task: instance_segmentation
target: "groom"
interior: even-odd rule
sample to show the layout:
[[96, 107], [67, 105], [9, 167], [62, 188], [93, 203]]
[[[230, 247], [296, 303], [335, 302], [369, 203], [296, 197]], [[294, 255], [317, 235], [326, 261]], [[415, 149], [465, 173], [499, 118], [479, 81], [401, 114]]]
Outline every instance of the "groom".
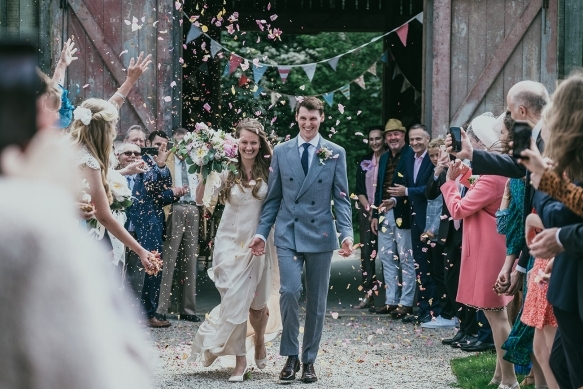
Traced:
[[[299, 300], [302, 288], [302, 268], [306, 266], [306, 316], [301, 359], [303, 366], [301, 381], [308, 383], [317, 381], [314, 364], [318, 352], [324, 320], [333, 251], [339, 248], [336, 227], [340, 233], [342, 244], [340, 255], [348, 256], [352, 253], [353, 236], [350, 201], [347, 196], [348, 190], [345, 149], [322, 138], [318, 132], [324, 117], [323, 103], [315, 97], [307, 97], [296, 106], [296, 120], [299, 126], [299, 136], [275, 147], [271, 164], [267, 196], [263, 205], [256, 236], [249, 245], [254, 255], [263, 255], [265, 251], [265, 240], [275, 222], [275, 244], [277, 251], [281, 282], [280, 295], [280, 304], [283, 326], [280, 354], [289, 358], [280, 374], [280, 381], [293, 381], [300, 367], [299, 352]], [[332, 199], [337, 220], [332, 215]]]

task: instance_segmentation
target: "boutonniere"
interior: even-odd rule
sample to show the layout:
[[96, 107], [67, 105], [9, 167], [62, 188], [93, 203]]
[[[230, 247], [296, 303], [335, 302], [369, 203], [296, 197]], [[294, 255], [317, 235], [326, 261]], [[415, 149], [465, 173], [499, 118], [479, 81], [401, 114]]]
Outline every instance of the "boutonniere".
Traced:
[[476, 183], [480, 176], [478, 175], [473, 175], [468, 178], [468, 182], [473, 186]]
[[318, 156], [320, 165], [325, 165], [324, 161], [328, 160], [329, 158], [334, 157], [332, 152], [333, 151], [325, 147], [322, 147], [316, 151], [316, 155]]

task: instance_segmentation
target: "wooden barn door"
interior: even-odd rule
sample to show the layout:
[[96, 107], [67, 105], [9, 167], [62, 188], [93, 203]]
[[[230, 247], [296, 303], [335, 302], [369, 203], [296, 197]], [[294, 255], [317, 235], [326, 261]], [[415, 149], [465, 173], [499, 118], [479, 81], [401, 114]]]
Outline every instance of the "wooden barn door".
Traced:
[[431, 79], [426, 83], [431, 89], [429, 110], [424, 111], [430, 116], [433, 134], [444, 134], [444, 127], [463, 124], [479, 114], [489, 111], [497, 115], [503, 112], [506, 106], [506, 95], [511, 86], [522, 80], [534, 80], [544, 84], [552, 92], [557, 76], [557, 51], [558, 31], [557, 26], [558, 0], [430, 0], [433, 14], [431, 39], [433, 52]]
[[149, 69], [140, 79], [130, 93], [126, 102], [122, 107], [118, 131], [120, 135], [124, 134], [128, 127], [135, 124], [141, 125], [149, 131], [160, 130], [170, 133], [180, 122], [181, 101], [180, 94], [181, 67], [177, 64], [182, 52], [180, 38], [181, 33], [180, 16], [176, 11], [172, 0], [61, 0], [59, 6], [61, 13], [52, 10], [52, 24], [61, 26], [61, 31], [56, 33], [62, 36], [51, 50], [57, 57], [63, 40], [72, 36], [79, 50], [78, 54], [79, 60], [73, 62], [68, 70], [66, 85], [73, 103], [78, 104], [88, 98], [94, 97], [108, 99], [125, 80], [127, 67], [132, 57], [137, 57], [141, 51], [152, 56], [153, 61]]

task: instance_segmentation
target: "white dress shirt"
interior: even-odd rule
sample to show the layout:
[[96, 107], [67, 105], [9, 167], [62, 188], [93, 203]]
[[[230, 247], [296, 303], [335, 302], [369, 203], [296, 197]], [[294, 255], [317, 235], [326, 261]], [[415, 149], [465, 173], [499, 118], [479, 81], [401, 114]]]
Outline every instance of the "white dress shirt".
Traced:
[[307, 142], [300, 135], [297, 137], [298, 141], [298, 151], [301, 159], [304, 149], [303, 145], [304, 143], [308, 143], [314, 147], [309, 147], [308, 150], [308, 157], [309, 155], [308, 164], [308, 171], [312, 160], [316, 152], [317, 147], [320, 140], [320, 134], [317, 134], [311, 141]]

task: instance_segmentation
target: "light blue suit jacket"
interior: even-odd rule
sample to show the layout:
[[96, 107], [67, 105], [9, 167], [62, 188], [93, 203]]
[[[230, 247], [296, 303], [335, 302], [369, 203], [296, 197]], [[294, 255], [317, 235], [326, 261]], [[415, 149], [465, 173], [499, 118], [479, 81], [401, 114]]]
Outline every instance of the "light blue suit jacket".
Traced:
[[[306, 177], [302, 168], [298, 146], [298, 137], [276, 146], [272, 158], [268, 186], [268, 193], [262, 208], [257, 234], [267, 238], [273, 224], [276, 223], [274, 237], [276, 246], [307, 253], [332, 251], [339, 248], [337, 233], [337, 228], [342, 242], [347, 237], [353, 238], [353, 234], [347, 175], [345, 149], [320, 137], [317, 150], [326, 147], [332, 151], [333, 155], [322, 163], [315, 153]], [[336, 224], [332, 211], [332, 199], [336, 216]]]

